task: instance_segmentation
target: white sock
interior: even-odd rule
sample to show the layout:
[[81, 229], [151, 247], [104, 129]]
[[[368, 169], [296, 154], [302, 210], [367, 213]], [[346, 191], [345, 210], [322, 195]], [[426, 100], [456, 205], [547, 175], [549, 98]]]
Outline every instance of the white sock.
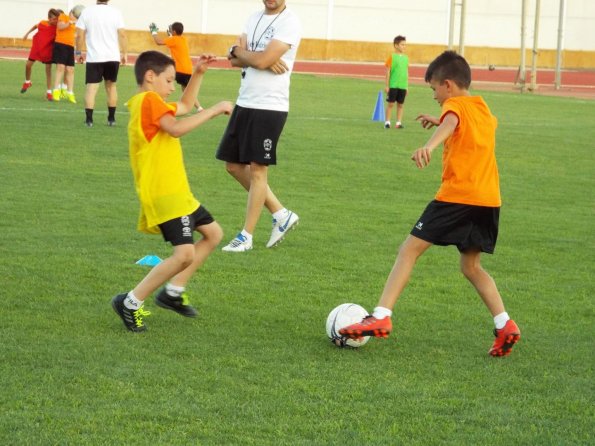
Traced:
[[510, 321], [510, 318], [507, 312], [504, 312], [499, 314], [494, 317], [495, 328], [499, 330], [503, 328], [506, 324], [509, 319]]
[[129, 309], [136, 310], [138, 310], [143, 305], [143, 301], [138, 300], [134, 294], [133, 291], [130, 291], [127, 296], [124, 300], [124, 306]]
[[377, 319], [383, 319], [388, 316], [389, 317], [393, 316], [392, 315], [392, 311], [390, 309], [383, 307], [377, 306], [379, 307], [375, 307], [372, 315]]
[[52, 91], [51, 89], [46, 91], [48, 92], [46, 93], [50, 93], [51, 95]]
[[74, 94], [73, 91], [67, 91], [68, 94]]
[[171, 296], [174, 297], [178, 297], [185, 291], [185, 287], [175, 286], [177, 285], [172, 285], [171, 283], [167, 283], [165, 287], [166, 293]]
[[27, 80], [26, 78], [25, 83], [31, 83], [31, 80]]
[[245, 229], [242, 229], [241, 234], [241, 235], [245, 237], [248, 242], [252, 242], [252, 238], [253, 238], [252, 234], [248, 233]]
[[390, 121], [385, 121], [385, 126], [386, 124], [390, 125]]
[[284, 220], [289, 215], [289, 211], [285, 208], [282, 209], [272, 214], [272, 216], [277, 222]]
[[397, 121], [396, 124], [397, 125], [401, 125], [401, 121]]

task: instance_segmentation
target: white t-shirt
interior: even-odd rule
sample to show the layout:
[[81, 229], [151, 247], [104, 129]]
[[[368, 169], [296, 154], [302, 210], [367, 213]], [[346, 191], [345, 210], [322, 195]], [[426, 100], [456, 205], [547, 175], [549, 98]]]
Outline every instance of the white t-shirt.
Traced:
[[299, 18], [287, 8], [278, 15], [267, 15], [260, 11], [249, 17], [243, 32], [247, 37], [248, 50], [262, 52], [272, 40], [277, 40], [290, 45], [290, 49], [282, 56], [282, 60], [288, 65], [288, 71], [283, 74], [275, 74], [269, 70], [260, 70], [248, 67], [241, 81], [237, 105], [248, 108], [282, 111], [289, 111], [289, 96], [290, 78], [301, 37], [302, 30]]
[[118, 30], [125, 28], [123, 17], [120, 11], [108, 5], [96, 5], [87, 6], [82, 12], [76, 24], [76, 27], [86, 32], [85, 36], [86, 40], [87, 54], [86, 61], [93, 63], [101, 62], [120, 61], [120, 55], [118, 34]]

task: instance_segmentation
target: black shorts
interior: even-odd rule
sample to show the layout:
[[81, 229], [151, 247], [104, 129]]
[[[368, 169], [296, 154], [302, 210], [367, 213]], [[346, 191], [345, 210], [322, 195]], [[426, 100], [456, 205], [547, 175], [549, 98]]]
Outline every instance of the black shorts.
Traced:
[[214, 222], [215, 220], [205, 207], [201, 205], [196, 211], [189, 215], [176, 218], [165, 222], [159, 225], [159, 227], [165, 240], [175, 246], [194, 243], [193, 232], [195, 230], [200, 226], [206, 225]]
[[120, 62], [116, 61], [110, 61], [106, 62], [86, 63], [86, 76], [85, 83], [88, 84], [100, 83], [103, 80], [113, 82], [117, 82], [117, 79], [119, 70]]
[[408, 91], [404, 89], [394, 88], [390, 88], [386, 99], [387, 102], [392, 103], [397, 102], [398, 104], [402, 104], [404, 103], [407, 92]]
[[186, 87], [190, 81], [191, 75], [189, 74], [184, 73], [176, 72], [176, 76], [175, 79], [178, 84], [184, 87]]
[[490, 254], [494, 252], [498, 234], [500, 208], [468, 205], [444, 202], [433, 200], [426, 208], [416, 224], [411, 231], [411, 235], [436, 245], [446, 246], [455, 244], [460, 252], [475, 248]]
[[232, 113], [216, 154], [217, 159], [233, 163], [247, 164], [254, 162], [263, 165], [275, 165], [277, 144], [285, 124], [288, 114], [287, 112], [246, 108], [236, 105]]
[[74, 61], [75, 63], [74, 54], [74, 47], [72, 46], [56, 42], [54, 43], [52, 61], [55, 64], [61, 64], [66, 66], [70, 66], [74, 67]]

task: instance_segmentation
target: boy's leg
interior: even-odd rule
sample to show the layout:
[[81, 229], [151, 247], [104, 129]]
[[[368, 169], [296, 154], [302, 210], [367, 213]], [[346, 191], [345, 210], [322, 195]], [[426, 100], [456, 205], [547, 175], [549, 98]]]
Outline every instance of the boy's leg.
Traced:
[[409, 235], [400, 248], [396, 260], [390, 273], [377, 306], [372, 315], [365, 318], [362, 322], [348, 326], [340, 330], [340, 334], [352, 338], [359, 338], [363, 336], [368, 336], [387, 337], [392, 329], [392, 325], [390, 317], [393, 308], [406, 285], [417, 260], [432, 244], [417, 237]]
[[65, 82], [67, 87], [66, 98], [70, 103], [76, 103], [74, 92], [74, 66], [67, 66], [65, 73]]
[[400, 128], [404, 127], [401, 125], [403, 115], [404, 107], [404, 103], [397, 103], [397, 107], [396, 114], [397, 115], [396, 120], [397, 121], [396, 124]]
[[56, 64], [56, 75], [54, 84], [53, 95], [53, 101], [60, 101], [61, 97], [61, 85], [63, 82], [65, 70], [65, 64]]
[[385, 112], [385, 128], [390, 128], [390, 122], [392, 111], [392, 107], [393, 109], [394, 102], [387, 102]]
[[223, 230], [217, 222], [213, 222], [209, 224], [197, 227], [196, 230], [201, 233], [203, 237], [194, 244], [194, 259], [192, 263], [169, 280], [171, 284], [179, 287], [184, 288], [193, 274], [202, 266], [210, 254], [217, 248], [223, 237]]
[[209, 255], [214, 251], [220, 242], [223, 236], [223, 231], [217, 222], [213, 221], [210, 223], [201, 225], [195, 229], [204, 236], [194, 244], [194, 259], [189, 265], [170, 279], [166, 285], [158, 294], [155, 301], [158, 306], [174, 311], [186, 317], [196, 317], [198, 313], [196, 309], [192, 307], [185, 291], [186, 285], [191, 277], [206, 260]]
[[520, 340], [520, 330], [514, 321], [510, 319], [505, 309], [501, 296], [493, 279], [481, 266], [480, 259], [481, 254], [479, 250], [467, 250], [461, 254], [461, 270], [467, 279], [471, 282], [492, 315], [496, 326], [494, 333], [496, 338], [492, 347], [488, 353], [493, 356], [505, 356], [510, 353], [514, 344]]
[[[26, 75], [26, 81], [30, 81], [31, 79], [32, 67], [35, 61], [29, 60], [27, 60], [25, 69]], [[50, 87], [51, 89], [51, 84]]]
[[494, 318], [498, 314], [505, 312], [504, 305], [494, 280], [482, 267], [480, 263], [480, 251], [476, 250], [470, 251], [461, 253], [460, 264], [461, 270], [464, 275], [471, 283], [475, 288], [483, 301]]
[[51, 91], [52, 87], [52, 71], [51, 73], [52, 68], [52, 64], [47, 63], [49, 64], [44, 64], [45, 66], [46, 80], [47, 90], [48, 92]]
[[[20, 91], [21, 93], [25, 93], [31, 86], [32, 85], [31, 80], [32, 66], [34, 62], [35, 61], [29, 60], [27, 60], [25, 70], [25, 80]], [[51, 85], [47, 87], [51, 90]]]
[[163, 284], [192, 264], [194, 260], [194, 245], [190, 244], [174, 246], [174, 251], [171, 257], [166, 259], [154, 267], [132, 291], [138, 300], [143, 301]]
[[144, 311], [143, 306], [145, 300], [151, 294], [161, 285], [184, 269], [193, 262], [194, 249], [194, 245], [190, 244], [174, 246], [174, 252], [172, 256], [155, 266], [131, 292], [117, 295], [112, 300], [112, 306], [114, 310], [121, 318], [124, 324], [130, 331], [137, 332], [141, 332], [146, 330], [143, 320], [143, 316], [149, 316], [149, 312]]

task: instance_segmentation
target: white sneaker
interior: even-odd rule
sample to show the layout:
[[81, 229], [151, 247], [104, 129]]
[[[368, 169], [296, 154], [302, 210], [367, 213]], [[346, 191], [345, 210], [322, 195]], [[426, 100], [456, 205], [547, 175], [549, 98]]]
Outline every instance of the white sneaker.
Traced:
[[244, 252], [252, 249], [252, 242], [246, 239], [248, 238], [239, 233], [229, 244], [222, 248], [222, 251], [229, 252]]
[[290, 211], [286, 219], [282, 221], [277, 221], [273, 218], [273, 224], [271, 236], [266, 246], [268, 248], [274, 247], [281, 242], [287, 232], [297, 226], [299, 219], [298, 215]]

